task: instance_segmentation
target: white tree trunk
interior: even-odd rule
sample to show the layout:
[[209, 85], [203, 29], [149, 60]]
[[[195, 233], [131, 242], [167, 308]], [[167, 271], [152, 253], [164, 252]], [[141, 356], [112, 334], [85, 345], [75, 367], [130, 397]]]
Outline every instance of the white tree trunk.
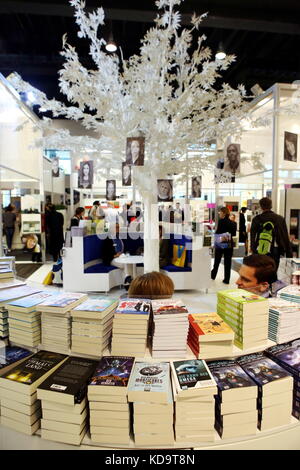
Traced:
[[153, 193], [147, 192], [144, 196], [143, 200], [144, 204], [144, 272], [159, 271], [159, 235], [158, 224], [159, 226], [158, 217], [157, 192], [156, 179], [153, 182]]

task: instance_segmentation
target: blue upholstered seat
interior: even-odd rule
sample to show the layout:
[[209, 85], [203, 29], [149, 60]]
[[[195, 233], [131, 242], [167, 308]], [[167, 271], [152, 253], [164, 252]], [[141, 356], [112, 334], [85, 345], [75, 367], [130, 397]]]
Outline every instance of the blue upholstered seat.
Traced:
[[107, 266], [102, 263], [99, 263], [97, 264], [84, 269], [84, 273], [88, 274], [89, 273], [108, 273], [113, 270], [118, 269], [117, 267], [113, 266]]
[[[169, 256], [171, 260], [173, 257], [173, 245], [184, 245], [191, 244], [192, 242], [192, 238], [188, 236], [182, 235], [180, 236], [172, 234], [168, 234], [169, 240]], [[191, 266], [190, 265], [192, 262], [192, 252], [191, 248], [186, 250], [186, 255], [185, 266], [183, 267], [178, 267], [172, 264], [162, 267], [162, 269], [167, 271], [170, 272], [191, 272], [192, 270]]]

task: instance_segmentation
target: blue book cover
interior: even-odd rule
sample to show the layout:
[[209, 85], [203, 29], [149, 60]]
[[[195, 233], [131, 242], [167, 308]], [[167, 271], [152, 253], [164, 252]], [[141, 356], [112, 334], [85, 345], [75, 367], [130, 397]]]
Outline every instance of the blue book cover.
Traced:
[[22, 286], [18, 287], [15, 287], [8, 290], [0, 291], [0, 303], [3, 302], [7, 302], [13, 299], [17, 299], [18, 298], [28, 296], [39, 292], [43, 289], [35, 288], [33, 288], [29, 286]]
[[285, 343], [276, 345], [269, 348], [264, 352], [275, 361], [277, 362], [283, 367], [293, 374], [294, 378], [300, 377], [300, 339], [298, 339]]
[[7, 303], [8, 309], [10, 306], [15, 307], [30, 308], [35, 306], [43, 302], [48, 298], [54, 295], [53, 293], [45, 292], [40, 292], [26, 297], [15, 300], [12, 301]]
[[89, 384], [91, 386], [104, 386], [123, 387], [127, 387], [129, 379], [133, 366], [134, 361], [134, 357], [120, 356], [103, 356], [101, 359]]
[[18, 361], [32, 354], [32, 351], [19, 347], [5, 346], [7, 347], [4, 347], [0, 348], [0, 370], [4, 367], [8, 365]]
[[132, 298], [127, 298], [125, 299], [120, 301], [117, 308], [115, 312], [115, 314], [125, 314], [123, 315], [130, 314], [143, 315], [147, 316], [150, 314], [151, 308], [151, 302], [149, 299], [145, 299], [139, 298], [140, 299]]
[[256, 383], [249, 377], [239, 364], [232, 360], [221, 360], [217, 361], [208, 361], [207, 363], [208, 367], [217, 383], [218, 390], [222, 392], [233, 388], [239, 388], [250, 387], [252, 386], [257, 387]]
[[267, 357], [262, 353], [254, 353], [237, 358], [236, 361], [255, 382], [261, 387], [266, 384], [277, 380], [291, 375], [285, 370], [268, 357]]

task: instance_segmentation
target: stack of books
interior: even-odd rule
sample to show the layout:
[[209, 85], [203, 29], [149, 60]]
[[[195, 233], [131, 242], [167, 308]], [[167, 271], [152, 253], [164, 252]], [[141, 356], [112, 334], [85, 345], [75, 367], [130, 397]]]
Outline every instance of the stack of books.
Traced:
[[18, 431], [30, 435], [35, 433], [40, 427], [40, 423], [41, 411], [40, 402], [37, 398], [37, 387], [65, 360], [66, 356], [60, 354], [44, 351], [41, 351], [29, 357], [0, 377], [1, 415], [1, 424]]
[[[15, 287], [13, 283], [13, 286], [9, 285], [5, 289], [1, 288], [0, 291], [0, 339], [4, 339], [9, 337], [8, 311], [6, 305], [6, 303], [14, 299], [17, 299], [31, 295], [41, 291], [41, 289], [32, 288], [26, 285], [16, 285]], [[20, 341], [16, 341], [17, 343]]]
[[30, 350], [15, 346], [4, 346], [0, 348], [0, 376], [9, 371], [13, 367], [17, 366], [21, 362], [27, 357], [33, 354]]
[[233, 438], [256, 434], [258, 419], [257, 405], [258, 389], [257, 385], [234, 360], [221, 360], [217, 361], [208, 362], [208, 367], [217, 383], [218, 393], [215, 397], [215, 427], [222, 439]]
[[9, 279], [13, 279], [14, 277], [14, 273], [10, 266], [9, 267], [9, 263], [1, 262], [0, 265], [0, 279], [2, 280]]
[[170, 364], [166, 362], [155, 363], [143, 362], [136, 362], [128, 385], [128, 401], [133, 403], [133, 428], [135, 441], [136, 445], [159, 446], [170, 445], [174, 445], [173, 416], [173, 401], [170, 377]]
[[145, 355], [147, 344], [149, 320], [151, 308], [151, 302], [147, 299], [127, 298], [121, 301], [120, 301], [115, 312], [113, 322], [112, 342], [111, 355], [129, 355], [142, 357]]
[[188, 329], [189, 325], [188, 320], [188, 312], [181, 300], [167, 299], [163, 300], [152, 300], [153, 320], [152, 358], [186, 358], [187, 341]]
[[278, 298], [279, 297], [285, 300], [293, 302], [300, 303], [300, 286], [298, 285], [291, 284], [279, 290], [278, 294]]
[[286, 300], [277, 297], [269, 299], [269, 339], [277, 343], [282, 343], [290, 341], [300, 337], [300, 324], [299, 320], [300, 316], [300, 307], [297, 303]]
[[216, 383], [204, 360], [194, 359], [196, 360], [176, 361], [171, 362], [173, 392], [175, 404], [175, 427], [176, 443], [185, 444], [189, 443], [192, 446], [200, 442], [215, 442], [215, 432], [214, 428], [215, 420], [215, 403], [214, 396], [217, 392], [217, 388]]
[[71, 330], [70, 311], [87, 299], [87, 295], [76, 293], [62, 293], [51, 297], [51, 298], [38, 305], [37, 310], [42, 312], [41, 318], [42, 324], [41, 333], [42, 343], [42, 347], [47, 350], [53, 350], [62, 353], [69, 353], [71, 342]]
[[90, 425], [91, 441], [100, 444], [128, 445], [130, 442], [130, 410], [127, 397], [128, 383], [134, 363], [134, 357], [122, 356], [103, 356], [98, 364], [94, 374], [88, 386], [88, 397], [90, 413]]
[[292, 341], [286, 343], [273, 346], [267, 349], [265, 352], [271, 359], [277, 363], [291, 374], [293, 378], [293, 407], [292, 414], [296, 419], [300, 420], [300, 339]]
[[6, 304], [6, 307], [8, 311], [9, 337], [10, 341], [27, 346], [34, 347], [41, 343], [41, 327], [40, 312], [36, 312], [36, 307], [52, 295], [50, 292], [39, 292], [39, 293], [11, 301]]
[[87, 385], [97, 366], [97, 362], [90, 359], [86, 359], [81, 357], [68, 357], [66, 361], [37, 388], [37, 397], [41, 402], [42, 411], [41, 428], [41, 437], [45, 439], [61, 442], [69, 444], [80, 445], [88, 427]]
[[293, 397], [293, 377], [285, 370], [268, 357], [261, 353], [257, 353], [239, 357], [236, 361], [254, 381], [258, 386], [258, 398], [257, 402], [258, 416], [258, 427], [261, 431], [268, 430], [275, 427], [290, 424], [292, 411]]
[[117, 300], [100, 297], [98, 298], [89, 299], [81, 304], [71, 311], [72, 323], [72, 343], [71, 350], [75, 353], [85, 354], [99, 357], [108, 346], [111, 338], [113, 316], [115, 308], [118, 304]]
[[197, 358], [210, 359], [232, 355], [233, 350], [234, 332], [223, 320], [217, 313], [214, 312], [210, 313], [202, 313], [190, 314], [188, 317], [190, 324], [188, 338], [188, 345]]
[[228, 289], [230, 290], [219, 291], [217, 294], [218, 299], [217, 312], [222, 318], [233, 330], [235, 334], [234, 343], [236, 346], [242, 349], [255, 348], [265, 346], [268, 340], [268, 329], [269, 303], [268, 299], [259, 296], [242, 289]]

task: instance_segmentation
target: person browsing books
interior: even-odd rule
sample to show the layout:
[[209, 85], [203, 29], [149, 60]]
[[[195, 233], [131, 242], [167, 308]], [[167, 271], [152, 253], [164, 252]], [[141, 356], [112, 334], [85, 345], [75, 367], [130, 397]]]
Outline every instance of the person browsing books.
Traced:
[[283, 281], [277, 280], [276, 262], [270, 256], [264, 255], [254, 254], [248, 256], [243, 259], [243, 263], [239, 271], [239, 277], [236, 283], [237, 287], [254, 293], [264, 297], [275, 297], [280, 289], [287, 285]]
[[174, 286], [173, 282], [171, 278], [164, 274], [159, 272], [153, 271], [136, 277], [131, 283], [128, 292], [128, 297], [143, 297], [152, 299], [169, 298], [173, 296], [174, 290]]
[[229, 209], [227, 207], [223, 207], [218, 211], [219, 219], [217, 229], [215, 233], [215, 257], [214, 264], [213, 268], [211, 272], [211, 279], [215, 279], [217, 275], [218, 270], [223, 254], [224, 256], [224, 279], [222, 283], [229, 284], [230, 280], [231, 264], [233, 252], [233, 242], [232, 237], [236, 235], [236, 224], [229, 219], [230, 213]]

